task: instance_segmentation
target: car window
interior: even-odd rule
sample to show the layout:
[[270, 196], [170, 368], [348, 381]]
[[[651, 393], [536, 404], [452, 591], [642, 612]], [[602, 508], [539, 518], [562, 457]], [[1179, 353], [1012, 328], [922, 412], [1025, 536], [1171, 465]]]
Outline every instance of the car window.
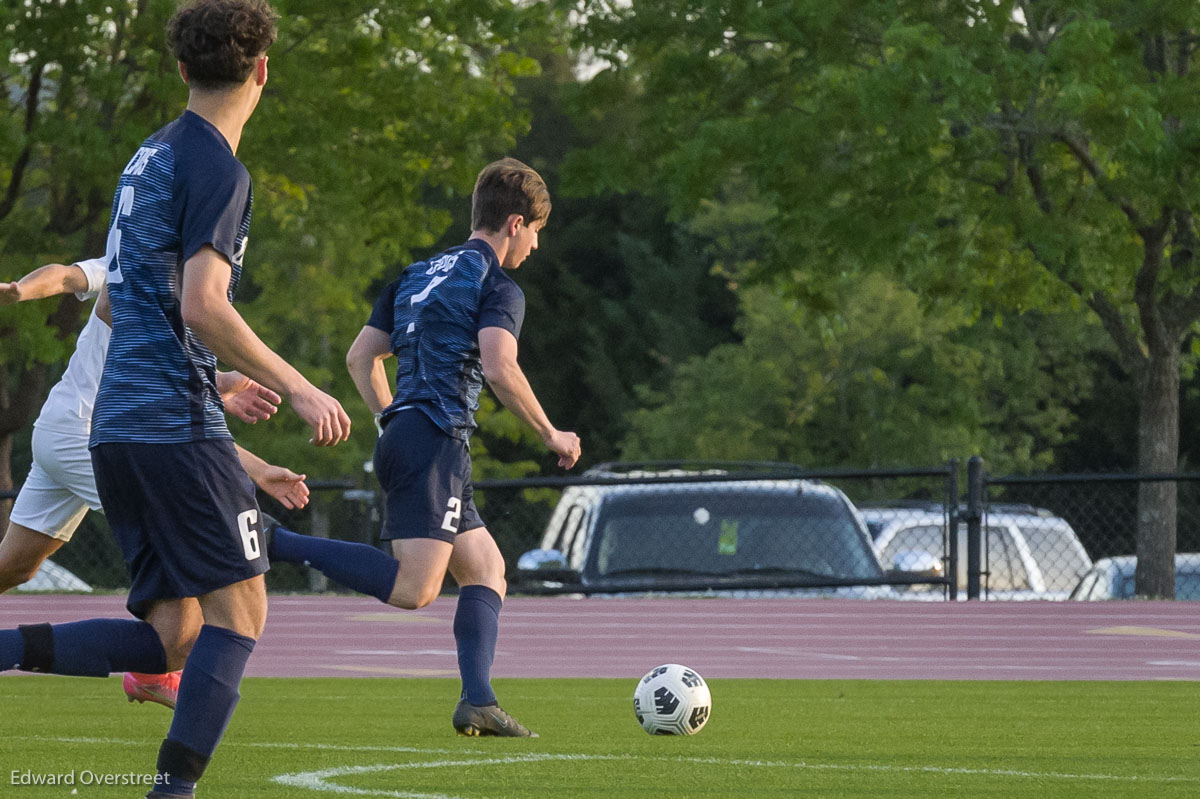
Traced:
[[985, 562], [989, 573], [986, 578], [987, 590], [1025, 590], [1030, 588], [1028, 572], [1022, 560], [1018, 549], [1009, 530], [1003, 527], [987, 527], [987, 548]]
[[1033, 520], [1018, 525], [1034, 560], [1042, 573], [1047, 590], [1069, 592], [1091, 565], [1077, 545], [1072, 529], [1060, 523], [1047, 524], [1045, 520]]
[[[1177, 569], [1175, 583], [1175, 600], [1200, 600], [1200, 574], [1192, 572], [1180, 572]], [[1122, 575], [1118, 585], [1118, 590], [1114, 598], [1119, 599], [1132, 599], [1136, 596], [1135, 575]]]
[[881, 560], [885, 568], [893, 568], [897, 554], [908, 551], [926, 552], [937, 558], [941, 558], [944, 551], [944, 534], [942, 526], [930, 525], [921, 525], [898, 530], [881, 552]]
[[1077, 587], [1072, 591], [1071, 598], [1085, 600], [1091, 598], [1091, 593], [1098, 579], [1098, 573], [1094, 571], [1089, 571], [1082, 579]]
[[585, 510], [583, 505], [578, 504], [571, 507], [564, 522], [560, 539], [560, 549], [567, 557], [567, 562], [571, 564], [579, 564], [582, 560], [586, 543], [586, 537], [583, 533], [582, 522], [585, 515]]
[[846, 503], [838, 495], [751, 492], [730, 490], [717, 493], [685, 492], [612, 497], [602, 505], [596, 525], [595, 558], [589, 560], [588, 569], [594, 575], [611, 575], [641, 570], [722, 575], [752, 574], [757, 571], [794, 570], [825, 576], [853, 579], [878, 579], [883, 574], [864, 534]]

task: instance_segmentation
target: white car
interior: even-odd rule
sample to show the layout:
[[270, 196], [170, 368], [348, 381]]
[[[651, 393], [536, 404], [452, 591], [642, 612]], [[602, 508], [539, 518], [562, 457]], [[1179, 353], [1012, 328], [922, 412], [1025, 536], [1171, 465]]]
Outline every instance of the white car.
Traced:
[[[1099, 559], [1082, 578], [1069, 597], [1074, 600], [1100, 600], [1131, 599], [1135, 598], [1135, 573], [1137, 556], [1127, 555]], [[1200, 553], [1181, 553], [1176, 555], [1175, 596], [1177, 600], [1200, 600]]]
[[59, 592], [63, 591], [78, 592], [93, 592], [92, 587], [68, 570], [48, 559], [43, 561], [35, 575], [28, 581], [16, 587], [16, 591], [36, 591]]
[[544, 533], [540, 549], [524, 553], [518, 564], [516, 583], [535, 590], [604, 594], [659, 592], [754, 596], [777, 595], [812, 595], [861, 597], [894, 596], [894, 590], [882, 584], [886, 575], [871, 546], [867, 528], [843, 492], [819, 481], [804, 479], [729, 480], [723, 472], [615, 472], [591, 470], [586, 476], [645, 479], [643, 483], [573, 486], [565, 489]]
[[[988, 599], [1023, 600], [1064, 600], [1092, 564], [1091, 559], [1074, 531], [1066, 521], [1046, 510], [1024, 505], [994, 505], [985, 512], [982, 562], [981, 597]], [[872, 534], [875, 549], [885, 567], [898, 571], [942, 575], [948, 555], [948, 516], [940, 505], [912, 505], [860, 506], [860, 511]], [[967, 585], [967, 556], [966, 523], [960, 522], [957, 534], [957, 581], [960, 598], [964, 598]], [[940, 598], [944, 593], [940, 588], [934, 591], [915, 589], [916, 593], [929, 595], [916, 598]]]

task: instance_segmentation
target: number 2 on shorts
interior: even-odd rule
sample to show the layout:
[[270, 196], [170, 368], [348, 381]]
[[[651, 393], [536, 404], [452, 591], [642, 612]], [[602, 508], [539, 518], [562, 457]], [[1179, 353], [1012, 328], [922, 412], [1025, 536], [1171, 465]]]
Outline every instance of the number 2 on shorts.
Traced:
[[448, 501], [447, 505], [449, 509], [445, 514], [441, 528], [449, 532], [457, 534], [458, 523], [461, 516], [461, 500], [457, 497], [451, 497]]

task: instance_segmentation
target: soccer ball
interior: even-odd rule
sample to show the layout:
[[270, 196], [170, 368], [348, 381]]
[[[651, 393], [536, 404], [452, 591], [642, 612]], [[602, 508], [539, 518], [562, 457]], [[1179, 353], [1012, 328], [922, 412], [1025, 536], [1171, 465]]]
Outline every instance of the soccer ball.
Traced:
[[690, 735], [699, 732], [708, 720], [711, 708], [711, 695], [707, 684], [696, 671], [678, 664], [665, 664], [650, 671], [638, 682], [633, 699], [636, 718], [646, 732], [655, 735]]

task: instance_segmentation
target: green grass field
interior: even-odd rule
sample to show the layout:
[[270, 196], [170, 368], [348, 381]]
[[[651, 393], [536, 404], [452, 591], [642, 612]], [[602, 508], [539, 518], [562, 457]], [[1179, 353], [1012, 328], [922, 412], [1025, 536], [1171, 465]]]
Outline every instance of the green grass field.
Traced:
[[[1200, 794], [1200, 686], [1194, 683], [917, 682], [712, 680], [713, 716], [702, 733], [688, 738], [652, 737], [643, 733], [631, 714], [632, 680], [497, 680], [496, 687], [505, 707], [543, 736], [535, 740], [457, 738], [448, 722], [458, 684], [452, 680], [328, 679], [248, 679], [243, 685], [243, 699], [222, 747], [201, 786], [201, 798], [362, 796], [377, 797], [796, 797], [1194, 797]], [[83, 786], [84, 773], [124, 775], [149, 771], [171, 715], [164, 707], [126, 704], [116, 681], [20, 676], [0, 678], [0, 797], [139, 797], [145, 788]], [[75, 786], [21, 786], [23, 774], [63, 774], [75, 770]]]

